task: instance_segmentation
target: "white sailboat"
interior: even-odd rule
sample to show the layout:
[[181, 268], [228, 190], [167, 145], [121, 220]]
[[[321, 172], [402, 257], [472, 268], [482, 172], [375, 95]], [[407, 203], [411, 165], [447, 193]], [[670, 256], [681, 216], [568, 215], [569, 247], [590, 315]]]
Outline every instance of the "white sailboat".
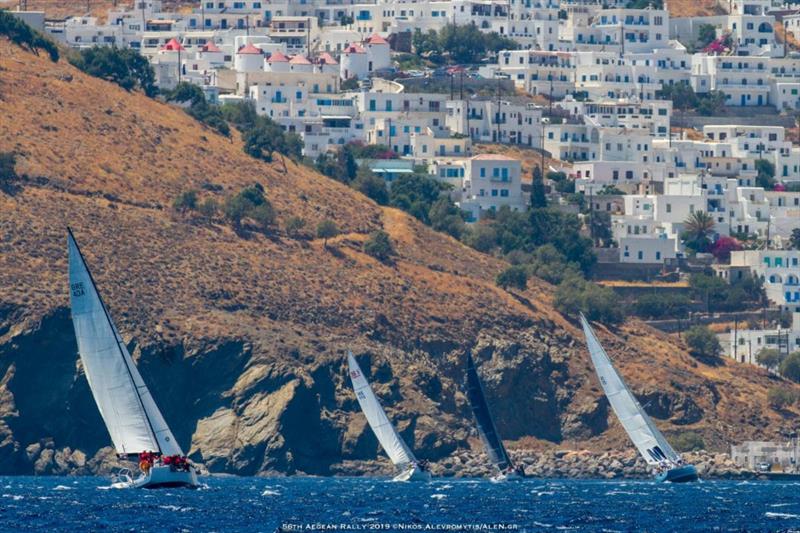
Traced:
[[136, 367], [100, 296], [94, 281], [71, 231], [68, 229], [70, 299], [73, 324], [81, 359], [91, 391], [118, 454], [139, 460], [140, 454], [150, 454], [153, 459], [148, 459], [140, 476], [134, 478], [130, 471], [121, 472], [115, 477], [112, 488], [149, 488], [182, 486], [195, 487], [199, 485], [194, 468], [186, 462], [182, 451], [160, 412]]
[[683, 459], [670, 445], [641, 406], [613, 365], [585, 317], [581, 313], [580, 317], [592, 362], [604, 391], [612, 408], [623, 427], [645, 461], [656, 470], [655, 478], [659, 481], [683, 482], [694, 481], [698, 478], [696, 469], [693, 465], [684, 463]]
[[396, 481], [429, 481], [431, 477], [429, 472], [425, 471], [389, 420], [378, 399], [363, 374], [351, 351], [348, 351], [348, 357], [349, 373], [356, 396], [370, 426], [382, 447], [392, 462], [401, 471], [392, 479]]

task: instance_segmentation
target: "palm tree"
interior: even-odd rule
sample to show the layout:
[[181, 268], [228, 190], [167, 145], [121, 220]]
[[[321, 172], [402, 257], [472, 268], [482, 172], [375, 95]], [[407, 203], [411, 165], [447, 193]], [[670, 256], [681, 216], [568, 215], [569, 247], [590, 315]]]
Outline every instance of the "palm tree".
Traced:
[[710, 237], [713, 233], [715, 224], [712, 216], [703, 211], [695, 211], [688, 216], [684, 223], [684, 231], [682, 236], [687, 246], [697, 252], [704, 251], [710, 243]]

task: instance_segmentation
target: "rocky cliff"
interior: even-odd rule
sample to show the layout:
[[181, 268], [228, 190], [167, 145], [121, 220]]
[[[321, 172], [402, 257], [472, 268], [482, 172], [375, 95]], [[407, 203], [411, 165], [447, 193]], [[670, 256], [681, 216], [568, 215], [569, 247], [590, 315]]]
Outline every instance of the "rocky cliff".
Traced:
[[[184, 448], [212, 472], [263, 474], [385, 472], [390, 470], [349, 389], [344, 353], [351, 347], [404, 436], [421, 457], [437, 461], [478, 446], [461, 386], [465, 350], [475, 353], [501, 434], [515, 447], [536, 450], [577, 446], [597, 451], [629, 446], [593, 378], [579, 329], [551, 308], [551, 287], [535, 280], [527, 291], [508, 293], [492, 283], [504, 264], [433, 231], [397, 210], [382, 208], [347, 187], [295, 164], [267, 164], [245, 156], [237, 133], [230, 141], [208, 130], [179, 110], [82, 74], [63, 62], [55, 64], [0, 41], [0, 152], [14, 152], [20, 178], [2, 188], [0, 206], [0, 473], [101, 472], [113, 463], [108, 438], [80, 368], [68, 308], [65, 225], [73, 228], [110, 310], [157, 402]], [[723, 363], [710, 367], [691, 358], [681, 343], [632, 321], [614, 331], [598, 330], [626, 377], [668, 435], [689, 430], [702, 434], [708, 446], [719, 449], [746, 437], [774, 438], [792, 412], [776, 413], [767, 407], [766, 392], [776, 379], [754, 368]], [[237, 234], [221, 221], [210, 223], [174, 213], [170, 204], [183, 191], [194, 189], [219, 201], [253, 183], [260, 183], [277, 210], [280, 229], [291, 216], [303, 217], [311, 229], [323, 218], [333, 218], [344, 233], [327, 246], [310, 238], [291, 238], [281, 229], [270, 236]], [[361, 251], [366, 234], [381, 227], [390, 234], [399, 254], [391, 264], [379, 263]]]

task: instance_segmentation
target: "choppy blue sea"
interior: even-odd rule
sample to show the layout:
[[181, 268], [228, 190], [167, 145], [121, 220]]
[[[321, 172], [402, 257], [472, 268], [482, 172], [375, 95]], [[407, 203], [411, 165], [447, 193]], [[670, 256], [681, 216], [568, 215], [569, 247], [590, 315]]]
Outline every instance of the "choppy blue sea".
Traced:
[[241, 531], [567, 531], [775, 531], [800, 530], [800, 483], [708, 481], [685, 485], [670, 485], [644, 481], [601, 481], [529, 480], [498, 485], [481, 480], [442, 480], [429, 483], [404, 484], [375, 479], [315, 478], [205, 478], [206, 488], [198, 490], [107, 490], [108, 481], [101, 478], [29, 477], [0, 477], [0, 528], [4, 531], [68, 532], [117, 531], [226, 532]]

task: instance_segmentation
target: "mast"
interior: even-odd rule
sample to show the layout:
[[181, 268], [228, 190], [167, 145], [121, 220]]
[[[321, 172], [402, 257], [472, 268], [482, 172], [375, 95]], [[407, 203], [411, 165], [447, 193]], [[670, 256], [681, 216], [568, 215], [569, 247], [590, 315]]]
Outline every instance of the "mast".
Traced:
[[106, 306], [98, 289], [95, 281], [79, 246], [70, 227], [67, 225], [68, 234], [74, 245], [96, 295], [103, 310], [104, 316], [116, 339], [117, 350], [125, 366], [129, 378], [135, 392], [145, 420], [146, 421], [153, 440], [158, 448], [158, 452], [163, 453], [153, 425], [141, 396], [140, 389], [136, 384], [130, 364], [122, 349], [121, 344], [122, 340], [119, 335], [110, 317]]

